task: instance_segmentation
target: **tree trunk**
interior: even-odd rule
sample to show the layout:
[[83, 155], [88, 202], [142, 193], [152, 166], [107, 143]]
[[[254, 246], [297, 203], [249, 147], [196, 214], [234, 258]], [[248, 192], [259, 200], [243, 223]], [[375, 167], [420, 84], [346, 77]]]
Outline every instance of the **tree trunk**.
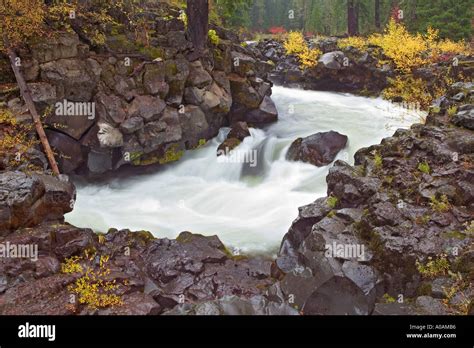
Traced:
[[375, 25], [378, 30], [382, 29], [381, 28], [380, 8], [380, 0], [375, 0]]
[[188, 21], [188, 33], [191, 40], [194, 46], [194, 52], [193, 57], [196, 59], [203, 55], [204, 52], [207, 45], [208, 36], [209, 10], [209, 0], [187, 0], [187, 8], [186, 12]]
[[358, 33], [358, 19], [357, 14], [356, 3], [355, 5], [356, 0], [349, 0], [347, 1], [348, 7], [348, 11], [347, 9], [348, 15], [348, 32], [349, 36], [356, 36]]
[[37, 111], [32, 98], [31, 93], [16, 63], [18, 58], [14, 50], [9, 46], [8, 41], [4, 35], [4, 42], [7, 49], [7, 53], [9, 57], [12, 68], [22, 96], [29, 111], [32, 116], [35, 126], [36, 130], [45, 152], [52, 170], [55, 175], [59, 175], [60, 173], [53, 153], [46, 135], [43, 128], [40, 117]]

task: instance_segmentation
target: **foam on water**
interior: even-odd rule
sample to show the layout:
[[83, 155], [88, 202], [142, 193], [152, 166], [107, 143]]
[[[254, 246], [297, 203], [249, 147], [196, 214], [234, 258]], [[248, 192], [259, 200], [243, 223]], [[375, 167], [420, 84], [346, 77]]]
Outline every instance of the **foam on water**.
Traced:
[[206, 235], [218, 235], [225, 244], [246, 253], [272, 253], [277, 250], [284, 235], [297, 215], [299, 207], [309, 203], [326, 194], [326, 176], [330, 167], [318, 168], [308, 164], [285, 161], [285, 155], [293, 140], [319, 132], [333, 130], [349, 136], [348, 146], [336, 157], [352, 163], [354, 154], [358, 149], [379, 143], [383, 138], [391, 136], [397, 128], [407, 128], [412, 124], [418, 122], [423, 115], [403, 109], [381, 99], [371, 99], [345, 94], [297, 90], [274, 86], [272, 98], [277, 105], [280, 114], [278, 122], [262, 130], [252, 129], [251, 134], [238, 148], [238, 152], [256, 151], [256, 165], [218, 161], [215, 152], [229, 130], [223, 129], [217, 138], [211, 141], [204, 147], [187, 153], [180, 162], [166, 166], [157, 173], [112, 180], [104, 184], [78, 184], [77, 200], [74, 211], [66, 216], [67, 221], [79, 227], [90, 227], [97, 231], [106, 232], [110, 227], [152, 231], [155, 236], [174, 238], [183, 230]]

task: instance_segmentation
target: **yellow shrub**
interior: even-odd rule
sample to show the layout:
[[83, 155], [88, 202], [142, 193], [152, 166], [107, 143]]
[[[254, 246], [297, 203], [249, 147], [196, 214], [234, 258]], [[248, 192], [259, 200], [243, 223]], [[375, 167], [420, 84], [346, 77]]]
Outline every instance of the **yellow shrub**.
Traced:
[[344, 38], [338, 41], [338, 46], [340, 49], [344, 49], [348, 47], [353, 47], [361, 51], [362, 51], [368, 48], [368, 43], [366, 39], [361, 37], [354, 37], [356, 36], [352, 37]]
[[421, 34], [411, 35], [403, 25], [391, 20], [383, 34], [375, 34], [369, 37], [368, 42], [373, 45], [380, 46], [384, 51], [385, 55], [392, 59], [398, 69], [404, 72], [409, 72], [414, 68], [421, 66], [427, 63], [427, 59], [423, 57], [422, 53], [426, 52], [429, 47], [426, 39]]
[[287, 54], [290, 55], [294, 54], [297, 55], [303, 52], [307, 49], [307, 45], [305, 41], [302, 33], [298, 32], [293, 32], [293, 31], [288, 34], [288, 37], [284, 44], [284, 48], [285, 48]]
[[302, 69], [311, 68], [315, 67], [317, 65], [319, 56], [321, 55], [321, 51], [318, 49], [310, 49], [307, 44], [302, 33], [298, 32], [290, 32], [284, 44], [284, 47], [288, 55], [296, 55], [298, 58]]
[[430, 106], [433, 100], [433, 97], [428, 90], [426, 86], [426, 82], [419, 78], [417, 79], [410, 76], [399, 76], [394, 79], [389, 79], [390, 86], [385, 89], [382, 93], [383, 97], [386, 99], [392, 100], [398, 97], [402, 98], [407, 103], [415, 109], [420, 109], [418, 108], [426, 109]]

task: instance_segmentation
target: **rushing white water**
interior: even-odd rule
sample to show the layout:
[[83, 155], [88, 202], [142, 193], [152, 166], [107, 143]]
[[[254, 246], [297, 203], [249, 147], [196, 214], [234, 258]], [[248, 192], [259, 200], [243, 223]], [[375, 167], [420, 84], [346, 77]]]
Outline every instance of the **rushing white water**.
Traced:
[[218, 235], [225, 244], [245, 253], [275, 252], [279, 246], [282, 238], [297, 215], [297, 208], [309, 203], [326, 194], [326, 176], [330, 166], [318, 168], [308, 164], [285, 161], [285, 155], [292, 141], [319, 132], [333, 130], [349, 136], [349, 145], [336, 157], [351, 163], [355, 152], [360, 148], [379, 143], [384, 137], [391, 136], [397, 128], [406, 128], [420, 120], [420, 113], [409, 112], [381, 99], [370, 99], [351, 95], [299, 90], [275, 87], [272, 97], [280, 112], [279, 122], [263, 130], [251, 129], [251, 135], [238, 148], [237, 154], [257, 154], [256, 159], [246, 155], [247, 163], [224, 163], [216, 158], [216, 147], [222, 142], [228, 130], [222, 130], [220, 135], [202, 148], [187, 153], [180, 162], [166, 166], [157, 173], [112, 180], [105, 184], [94, 184], [78, 185], [77, 201], [74, 211], [67, 215], [67, 221], [79, 227], [90, 227], [97, 231], [107, 231], [110, 227], [152, 231], [155, 236], [174, 238], [183, 230], [206, 235]]

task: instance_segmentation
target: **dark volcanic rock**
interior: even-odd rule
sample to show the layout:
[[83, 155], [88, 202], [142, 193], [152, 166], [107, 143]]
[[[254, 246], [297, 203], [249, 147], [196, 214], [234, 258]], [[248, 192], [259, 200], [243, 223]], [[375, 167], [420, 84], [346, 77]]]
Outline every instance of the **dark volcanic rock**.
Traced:
[[46, 175], [27, 175], [21, 172], [8, 172], [0, 174], [0, 214], [2, 217], [0, 221], [0, 235], [8, 234], [12, 230], [22, 227], [28, 227], [36, 225], [46, 220], [62, 219], [64, 214], [71, 211], [75, 197], [75, 190], [72, 184]]
[[287, 160], [300, 161], [312, 164], [319, 167], [330, 164], [341, 150], [346, 146], [348, 137], [332, 131], [330, 132], [322, 133], [318, 133], [303, 139], [302, 137], [293, 142], [287, 154]]

